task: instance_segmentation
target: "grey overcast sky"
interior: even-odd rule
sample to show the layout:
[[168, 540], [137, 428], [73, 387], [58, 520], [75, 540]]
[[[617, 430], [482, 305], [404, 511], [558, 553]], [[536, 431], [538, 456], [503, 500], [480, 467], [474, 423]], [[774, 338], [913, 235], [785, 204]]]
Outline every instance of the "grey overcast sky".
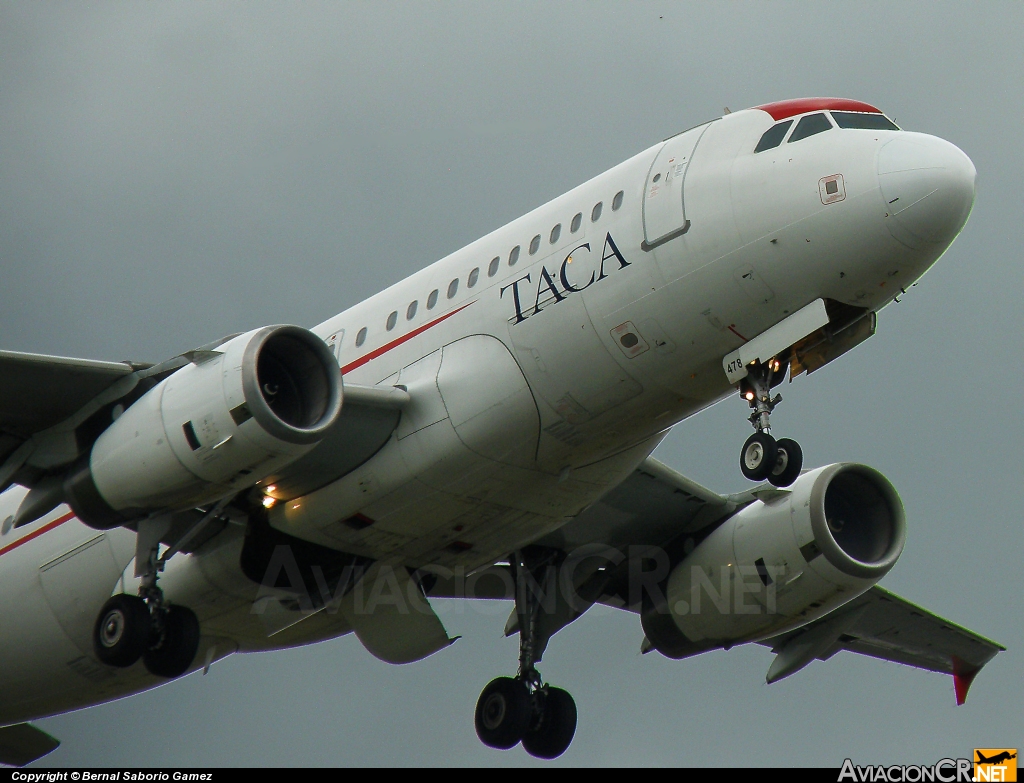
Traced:
[[[553, 639], [541, 669], [548, 680], [573, 692], [581, 715], [576, 740], [557, 765], [814, 765], [930, 762], [983, 747], [1024, 746], [1021, 692], [1024, 681], [1022, 421], [1022, 263], [1024, 240], [1024, 4], [1017, 2], [678, 3], [674, 2], [57, 3], [28, 0], [0, 4], [0, 344], [2, 348], [107, 359], [159, 360], [222, 335], [268, 323], [315, 324], [675, 132], [739, 108], [791, 97], [834, 95], [871, 101], [907, 128], [940, 135], [965, 149], [979, 169], [974, 214], [949, 252], [904, 300], [881, 313], [877, 336], [834, 364], [785, 388], [775, 427], [803, 443], [809, 465], [856, 459], [881, 469], [900, 490], [908, 511], [909, 543], [884, 586], [1009, 646], [977, 679], [966, 707], [955, 708], [951, 678], [841, 653], [771, 687], [763, 683], [771, 652], [747, 646], [678, 662], [639, 653], [642, 632], [636, 616], [595, 609]], [[515, 672], [516, 641], [501, 638], [508, 606], [444, 604], [438, 609], [458, 643], [420, 663], [394, 668], [371, 658], [352, 636], [288, 652], [235, 657], [144, 695], [39, 723], [64, 743], [46, 762], [58, 765], [210, 765], [533, 764], [523, 750], [488, 751], [475, 738], [471, 715], [480, 688], [494, 676]], [[677, 427], [656, 456], [717, 491], [741, 489], [735, 454], [749, 428], [741, 402], [732, 399]]]

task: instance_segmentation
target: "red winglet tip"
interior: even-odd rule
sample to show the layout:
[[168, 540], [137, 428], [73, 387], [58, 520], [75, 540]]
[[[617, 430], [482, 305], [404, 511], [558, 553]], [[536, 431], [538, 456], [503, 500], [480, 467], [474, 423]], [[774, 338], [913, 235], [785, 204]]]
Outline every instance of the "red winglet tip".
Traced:
[[965, 703], [969, 689], [980, 669], [971, 666], [955, 656], [952, 658], [955, 695], [957, 706], [961, 706]]

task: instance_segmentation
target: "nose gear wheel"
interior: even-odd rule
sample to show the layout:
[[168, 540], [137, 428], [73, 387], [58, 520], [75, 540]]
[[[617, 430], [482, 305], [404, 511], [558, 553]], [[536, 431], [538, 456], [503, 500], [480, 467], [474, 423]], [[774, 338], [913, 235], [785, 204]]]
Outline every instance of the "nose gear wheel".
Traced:
[[802, 449], [796, 441], [788, 438], [781, 438], [776, 443], [776, 460], [767, 478], [769, 482], [778, 487], [790, 486], [799, 476], [803, 461]]
[[763, 481], [769, 477], [776, 463], [776, 455], [777, 449], [775, 439], [766, 432], [756, 432], [747, 439], [741, 452], [740, 465], [742, 474], [751, 481]]

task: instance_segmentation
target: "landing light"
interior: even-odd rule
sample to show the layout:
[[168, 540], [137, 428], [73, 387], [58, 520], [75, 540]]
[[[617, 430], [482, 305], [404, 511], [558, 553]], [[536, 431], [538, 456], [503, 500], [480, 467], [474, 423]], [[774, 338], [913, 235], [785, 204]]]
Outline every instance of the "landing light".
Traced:
[[753, 400], [755, 396], [753, 392], [748, 391], [744, 396], [748, 401], [752, 401]]
[[270, 496], [264, 496], [262, 500], [262, 505], [268, 509], [273, 507], [276, 503], [276, 499]]

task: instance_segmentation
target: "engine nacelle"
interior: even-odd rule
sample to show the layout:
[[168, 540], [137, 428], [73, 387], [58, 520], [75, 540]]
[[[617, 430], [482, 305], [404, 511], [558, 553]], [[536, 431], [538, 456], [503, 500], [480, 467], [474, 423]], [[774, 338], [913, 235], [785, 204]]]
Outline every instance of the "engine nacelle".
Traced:
[[135, 402], [98, 438], [87, 457], [75, 466], [64, 483], [65, 498], [81, 520], [94, 527], [109, 528], [158, 510], [189, 508], [250, 486], [312, 449], [338, 417], [342, 403], [342, 386], [337, 360], [324, 342], [310, 331], [294, 326], [267, 326], [236, 337], [169, 376]]
[[664, 604], [646, 609], [642, 616], [644, 630], [653, 647], [669, 657], [680, 658], [709, 649], [772, 637], [820, 618], [869, 589], [891, 569], [902, 552], [906, 536], [904, 507], [895, 489], [878, 471], [859, 464], [837, 463], [805, 473], [781, 496], [747, 505], [702, 540], [671, 572], [666, 583]]

